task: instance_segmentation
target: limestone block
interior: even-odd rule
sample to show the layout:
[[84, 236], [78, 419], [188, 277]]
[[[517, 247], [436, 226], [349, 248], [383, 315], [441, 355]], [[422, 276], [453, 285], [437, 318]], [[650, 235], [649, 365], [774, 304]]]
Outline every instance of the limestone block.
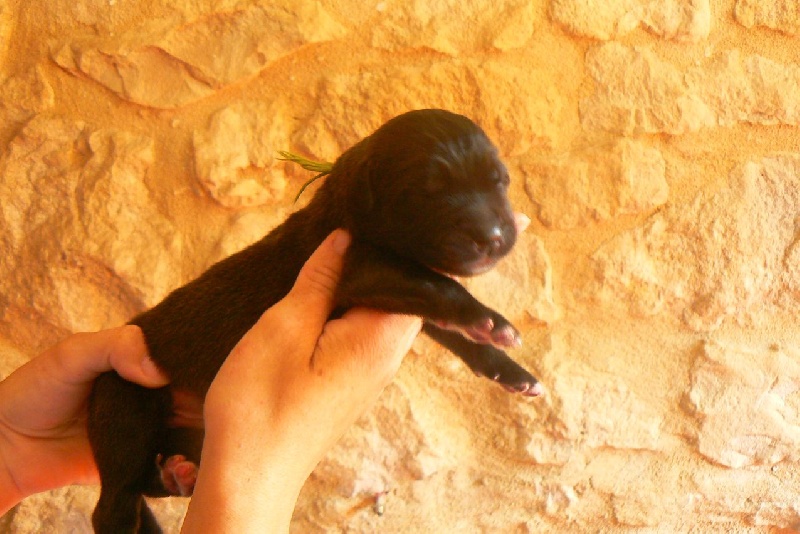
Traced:
[[665, 203], [670, 192], [665, 177], [666, 163], [660, 151], [633, 140], [621, 139], [608, 148], [597, 146], [571, 152], [548, 159], [532, 159], [521, 164], [526, 176], [526, 190], [530, 198], [538, 207], [538, 218], [546, 226], [559, 229], [569, 229], [595, 221], [607, 220], [619, 215], [645, 213]]
[[625, 455], [615, 451], [603, 451], [598, 454], [598, 461], [594, 461], [586, 467], [586, 474], [590, 479], [592, 488], [608, 498], [615, 517], [619, 524], [631, 527], [649, 527], [664, 526], [664, 520], [669, 518], [668, 511], [669, 507], [674, 507], [682, 496], [673, 494], [665, 488], [675, 487], [674, 475], [662, 467], [665, 457], [650, 451], [627, 451]]
[[182, 281], [175, 266], [182, 242], [173, 225], [153, 202], [143, 180], [153, 161], [153, 141], [147, 137], [116, 130], [93, 130], [85, 125], [54, 118], [36, 117], [13, 139], [2, 162], [0, 233], [8, 248], [0, 260], [0, 277], [14, 290], [9, 295], [9, 304], [33, 310], [69, 331], [97, 329], [121, 323], [144, 305], [153, 305]]
[[387, 0], [379, 3], [377, 7], [379, 14], [376, 25], [372, 32], [372, 45], [381, 48], [396, 49], [408, 47], [426, 47], [450, 55], [486, 49], [510, 50], [522, 47], [529, 41], [538, 22], [533, 3], [525, 0], [513, 0], [488, 4], [480, 1], [447, 0], [442, 2], [417, 2], [409, 3], [396, 0]]
[[665, 311], [677, 314], [692, 328], [703, 331], [714, 329], [729, 317], [742, 321], [751, 320], [770, 305], [795, 306], [794, 301], [787, 303], [781, 289], [792, 276], [783, 269], [786, 253], [795, 243], [795, 218], [800, 206], [800, 154], [779, 155], [743, 165], [732, 172], [726, 187], [710, 195], [701, 194], [689, 205], [670, 206], [653, 216], [645, 226], [623, 233], [599, 248], [593, 256], [595, 279], [587, 288], [591, 297], [613, 306], [620, 302], [633, 313], [647, 316]]
[[745, 27], [750, 28], [757, 26], [763, 26], [792, 35], [800, 34], [800, 5], [794, 0], [773, 0], [769, 1], [757, 0], [737, 0], [734, 12], [736, 20]]
[[14, 12], [15, 6], [8, 2], [0, 3], [0, 69], [4, 70], [7, 52], [10, 48], [9, 41], [11, 38], [14, 26]]
[[[11, 139], [22, 125], [34, 115], [52, 108], [55, 100], [55, 96], [52, 86], [44, 74], [41, 65], [9, 76], [4, 77], [0, 73], [0, 135], [4, 139]], [[0, 5], [0, 43], [2, 43], [3, 21], [3, 7]]]
[[95, 490], [88, 488], [63, 488], [46, 493], [33, 496], [25, 500], [9, 513], [9, 524], [4, 526], [9, 534], [29, 534], [49, 532], [64, 532], [87, 533], [92, 532], [90, 517], [91, 512], [98, 496]]
[[381, 405], [370, 411], [356, 426], [349, 430], [316, 472], [317, 477], [331, 479], [330, 486], [337, 488], [342, 497], [348, 498], [360, 495], [373, 495], [390, 489], [396, 485], [429, 477], [448, 464], [446, 458], [431, 445], [403, 388], [396, 383], [387, 388], [381, 398]]
[[174, 29], [165, 36], [158, 46], [171, 56], [192, 66], [195, 76], [214, 87], [224, 86], [254, 75], [264, 68], [267, 64], [288, 54], [304, 44], [331, 40], [343, 37], [345, 30], [320, 3], [293, 2], [285, 0], [249, 6], [239, 10], [215, 13]]
[[789, 534], [797, 531], [800, 524], [800, 508], [797, 503], [796, 491], [798, 480], [796, 464], [787, 462], [768, 469], [732, 469], [720, 467], [712, 469], [697, 469], [692, 473], [693, 491], [691, 502], [694, 514], [699, 517], [713, 518], [717, 524], [737, 525], [742, 523], [757, 526], [751, 530], [754, 534], [763, 531], [765, 526], [773, 527], [775, 531]]
[[231, 208], [250, 207], [282, 200], [286, 184], [282, 162], [276, 160], [278, 150], [288, 150], [289, 129], [291, 125], [288, 110], [254, 102], [234, 104], [219, 111], [212, 116], [206, 130], [195, 131], [193, 140], [196, 178], [211, 197], [223, 206]]
[[[303, 521], [322, 524], [327, 523], [344, 524], [352, 513], [352, 502], [374, 502], [377, 496], [431, 477], [438, 472], [452, 467], [452, 461], [430, 441], [425, 428], [425, 416], [417, 413], [418, 409], [410, 403], [409, 395], [402, 385], [395, 383], [388, 387], [381, 396], [380, 403], [351, 428], [315, 469], [313, 478], [301, 495], [300, 506], [305, 510]], [[320, 500], [318, 491], [334, 494]]]
[[649, 49], [633, 49], [615, 42], [589, 49], [586, 56], [587, 70], [596, 83], [595, 93], [581, 102], [581, 115], [584, 126], [591, 129], [603, 129], [630, 135], [640, 132], [663, 132], [678, 134], [716, 124], [714, 114], [704, 103], [691, 97], [682, 73], [677, 68], [662, 61]]
[[597, 374], [581, 366], [564, 365], [548, 387], [556, 401], [558, 418], [563, 426], [564, 437], [575, 446], [577, 440], [581, 447], [604, 449], [617, 449], [658, 450], [663, 417], [628, 387], [622, 379], [606, 374]]
[[74, 39], [54, 49], [54, 61], [69, 72], [87, 76], [128, 101], [157, 108], [176, 108], [193, 102], [225, 86], [254, 76], [274, 62], [308, 43], [335, 39], [342, 36], [345, 30], [323, 7], [316, 3], [295, 2], [286, 0], [203, 16], [185, 25], [178, 20], [156, 21], [145, 29], [133, 30], [130, 35], [105, 41]]
[[664, 38], [685, 41], [696, 42], [706, 38], [709, 34], [711, 22], [711, 10], [708, 0], [614, 0], [600, 4], [591, 0], [551, 0], [551, 15], [553, 20], [565, 27], [568, 31], [581, 35], [603, 40], [616, 39], [632, 31], [641, 25], [653, 33]]
[[[49, 109], [53, 106], [55, 96], [51, 85], [43, 74], [41, 67], [35, 67], [22, 73], [4, 78], [0, 87], [0, 100], [4, 109], [13, 108], [25, 112], [29, 115]], [[0, 13], [0, 21], [3, 17]]]
[[288, 210], [280, 206], [273, 209], [254, 211], [244, 210], [235, 213], [230, 223], [226, 228], [213, 248], [208, 263], [214, 263], [242, 250], [263, 237], [272, 229], [276, 227], [286, 219]]
[[797, 451], [800, 443], [800, 355], [790, 349], [745, 347], [709, 342], [704, 345], [694, 364], [688, 398], [698, 425], [697, 443], [699, 452], [713, 462], [729, 467], [738, 468], [754, 465], [774, 465], [783, 461], [796, 462], [800, 457]]
[[727, 126], [742, 122], [771, 125], [780, 124], [797, 125], [800, 121], [800, 112], [797, 108], [796, 103], [800, 97], [800, 64], [783, 64], [758, 56], [743, 57], [735, 50], [715, 58], [703, 71], [691, 70], [687, 75], [687, 80], [694, 93], [716, 113], [718, 124]]
[[756, 55], [744, 57], [736, 50], [720, 53], [705, 64], [683, 69], [660, 59], [651, 48], [629, 48], [616, 42], [589, 49], [587, 53], [587, 70], [597, 84], [595, 93], [581, 102], [581, 114], [584, 127], [622, 133], [628, 135], [639, 133], [665, 133], [676, 135], [715, 126], [729, 126], [739, 123], [800, 125], [800, 111], [794, 103], [800, 98], [800, 65], [779, 63]]
[[[535, 68], [523, 68], [502, 58], [477, 61], [458, 59], [428, 63], [388, 65], [354, 73], [346, 72], [326, 75], [316, 89], [317, 101], [311, 113], [300, 127], [298, 136], [293, 140], [303, 149], [321, 158], [334, 158], [393, 116], [414, 109], [438, 107], [467, 115], [481, 125], [505, 156], [521, 154], [558, 143], [566, 133], [559, 126], [569, 111], [548, 74]], [[494, 102], [490, 108], [485, 107], [485, 102]]]

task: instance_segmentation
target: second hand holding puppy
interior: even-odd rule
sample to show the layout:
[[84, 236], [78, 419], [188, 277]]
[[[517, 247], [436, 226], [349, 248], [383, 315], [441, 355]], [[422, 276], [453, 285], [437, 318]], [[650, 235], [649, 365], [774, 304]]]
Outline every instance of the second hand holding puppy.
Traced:
[[390, 383], [421, 327], [420, 319], [364, 309], [351, 309], [340, 319], [327, 320], [334, 304], [333, 294], [342, 270], [342, 252], [350, 239], [345, 232], [335, 231], [308, 260], [289, 294], [264, 314], [239, 343], [222, 366], [207, 395], [204, 416], [206, 427], [201, 469], [183, 529], [183, 533], [232, 531], [245, 532], [287, 532], [295, 501], [302, 485], [317, 463], [354, 421], [373, 404], [384, 387]]

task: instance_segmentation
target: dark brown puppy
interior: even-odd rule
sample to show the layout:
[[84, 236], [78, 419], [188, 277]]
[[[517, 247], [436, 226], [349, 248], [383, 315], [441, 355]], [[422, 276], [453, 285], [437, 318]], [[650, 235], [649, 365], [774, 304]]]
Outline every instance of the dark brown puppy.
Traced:
[[460, 284], [442, 273], [466, 276], [485, 272], [512, 248], [517, 234], [507, 196], [508, 174], [493, 145], [478, 126], [465, 117], [441, 110], [421, 110], [399, 115], [341, 155], [308, 206], [294, 214], [257, 243], [211, 267], [203, 276], [170, 294], [161, 304], [131, 320], [142, 328], [152, 359], [169, 374], [171, 386], [155, 390], [138, 387], [109, 372], [97, 379], [90, 405], [89, 434], [102, 481], [101, 496], [93, 516], [94, 529], [99, 533], [161, 532], [141, 495], [164, 496], [176, 490], [166, 488], [161, 476], [170, 477], [168, 458], [199, 462], [203, 430], [172, 427], [169, 422], [175, 392], [203, 397], [228, 353], [264, 311], [288, 293], [302, 265], [328, 234], [340, 226], [353, 234], [336, 298], [338, 310], [361, 306], [424, 317], [424, 332], [454, 352], [476, 373], [489, 377], [510, 390], [537, 395], [536, 379], [498, 348], [518, 345], [520, 335], [504, 317], [475, 300]]

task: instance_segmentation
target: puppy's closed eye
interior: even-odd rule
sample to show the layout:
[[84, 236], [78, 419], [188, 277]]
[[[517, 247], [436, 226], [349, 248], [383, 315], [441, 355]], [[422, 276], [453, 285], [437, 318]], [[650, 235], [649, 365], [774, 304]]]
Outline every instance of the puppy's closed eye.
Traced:
[[445, 190], [451, 181], [451, 171], [449, 162], [442, 158], [436, 157], [433, 158], [425, 171], [425, 177], [422, 183], [422, 189], [425, 193], [432, 194], [439, 193]]
[[488, 173], [487, 180], [490, 185], [499, 189], [505, 190], [510, 184], [510, 178], [506, 170], [494, 169]]

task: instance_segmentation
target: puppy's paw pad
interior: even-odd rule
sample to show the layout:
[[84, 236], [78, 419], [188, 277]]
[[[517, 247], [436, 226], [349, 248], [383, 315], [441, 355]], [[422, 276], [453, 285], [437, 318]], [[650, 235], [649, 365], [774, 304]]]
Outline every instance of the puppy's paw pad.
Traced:
[[487, 344], [492, 342], [494, 322], [491, 318], [485, 317], [479, 321], [465, 328], [463, 334], [474, 341], [483, 344]]
[[197, 477], [198, 472], [198, 468], [196, 464], [187, 460], [185, 456], [181, 455], [172, 455], [165, 460], [158, 462], [161, 476], [161, 480], [164, 487], [170, 494], [177, 496], [192, 496]]
[[510, 323], [500, 316], [494, 318], [489, 316], [485, 316], [472, 323], [464, 326], [457, 323], [443, 320], [430, 320], [430, 323], [439, 328], [452, 331], [457, 332], [466, 338], [476, 343], [483, 345], [491, 345], [498, 348], [511, 348], [521, 346], [521, 338], [519, 333]]

